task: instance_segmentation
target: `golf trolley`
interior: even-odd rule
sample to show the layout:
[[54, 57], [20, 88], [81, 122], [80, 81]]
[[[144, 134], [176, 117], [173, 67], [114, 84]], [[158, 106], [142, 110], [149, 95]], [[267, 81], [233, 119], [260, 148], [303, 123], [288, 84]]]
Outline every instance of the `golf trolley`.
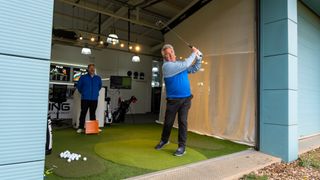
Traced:
[[131, 98], [127, 100], [122, 100], [122, 99], [120, 96], [118, 99], [118, 107], [112, 114], [112, 118], [114, 123], [121, 123], [125, 121], [125, 116], [129, 110], [131, 103], [135, 103], [137, 102], [137, 98], [135, 96], [131, 96]]

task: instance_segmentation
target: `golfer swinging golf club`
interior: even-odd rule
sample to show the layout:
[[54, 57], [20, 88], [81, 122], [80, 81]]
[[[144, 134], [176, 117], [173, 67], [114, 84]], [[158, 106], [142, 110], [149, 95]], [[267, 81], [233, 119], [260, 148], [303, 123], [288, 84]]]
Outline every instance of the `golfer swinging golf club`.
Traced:
[[190, 56], [183, 61], [177, 61], [176, 58], [173, 46], [169, 44], [163, 46], [161, 51], [164, 61], [162, 68], [165, 84], [166, 89], [167, 101], [164, 124], [160, 143], [156, 145], [155, 149], [159, 150], [169, 143], [169, 139], [170, 135], [175, 119], [177, 112], [178, 114], [178, 140], [179, 144], [178, 148], [174, 154], [176, 156], [181, 156], [186, 153], [185, 146], [186, 148], [187, 132], [187, 120], [188, 112], [191, 106], [191, 102], [192, 96], [190, 88], [190, 83], [188, 78], [188, 74], [198, 72], [201, 66], [202, 54], [196, 47], [192, 47], [192, 52]]

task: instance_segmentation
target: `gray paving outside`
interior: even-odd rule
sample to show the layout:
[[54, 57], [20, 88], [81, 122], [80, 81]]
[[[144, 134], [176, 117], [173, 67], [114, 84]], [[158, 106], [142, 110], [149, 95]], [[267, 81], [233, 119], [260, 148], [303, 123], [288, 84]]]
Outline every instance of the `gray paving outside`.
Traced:
[[140, 176], [130, 178], [127, 180], [181, 180], [204, 180], [208, 179], [213, 180], [237, 179], [253, 171], [257, 170], [274, 163], [280, 162], [281, 160], [272, 156], [264, 154], [260, 152], [253, 150], [247, 150], [241, 152], [228, 155], [203, 161], [191, 164], [170, 169], [156, 172]]

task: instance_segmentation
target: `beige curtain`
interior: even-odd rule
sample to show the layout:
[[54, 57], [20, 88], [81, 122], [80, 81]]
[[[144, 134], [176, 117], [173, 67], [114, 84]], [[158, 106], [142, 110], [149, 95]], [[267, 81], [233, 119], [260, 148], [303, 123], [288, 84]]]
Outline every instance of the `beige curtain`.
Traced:
[[[254, 0], [222, 0], [220, 1], [213, 1], [175, 28], [175, 30], [188, 40], [197, 45], [204, 54], [203, 71], [190, 75], [189, 76], [194, 97], [192, 101], [192, 106], [189, 112], [188, 123], [188, 130], [211, 136], [215, 136], [243, 143], [254, 145], [255, 139], [256, 105], [256, 80], [255, 39]], [[176, 50], [177, 56], [184, 55], [184, 58], [191, 52], [170, 32], [165, 35], [166, 42], [173, 44]], [[159, 121], [163, 123], [166, 103], [165, 98], [165, 86], [163, 89]], [[196, 34], [194, 32], [202, 32]]]

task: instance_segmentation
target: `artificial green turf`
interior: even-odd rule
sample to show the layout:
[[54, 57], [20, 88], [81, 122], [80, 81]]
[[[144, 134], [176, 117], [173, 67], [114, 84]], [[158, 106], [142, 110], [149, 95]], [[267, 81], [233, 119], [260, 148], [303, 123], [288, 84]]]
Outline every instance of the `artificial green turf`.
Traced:
[[135, 140], [115, 141], [111, 141], [104, 143], [99, 143], [95, 146], [95, 150], [97, 154], [105, 159], [119, 164], [131, 166], [146, 169], [156, 170], [160, 170], [178, 166], [207, 159], [204, 155], [195, 150], [191, 148], [187, 147], [187, 154], [181, 157], [177, 157], [172, 155], [175, 151], [177, 147], [177, 144], [170, 143], [170, 144], [164, 147], [162, 151], [156, 151], [153, 146], [159, 142], [154, 140], [150, 140], [134, 139]]
[[[55, 165], [56, 161], [59, 157], [59, 153], [66, 150], [73, 152], [82, 152], [82, 154], [87, 154], [101, 159], [101, 161], [105, 167], [105, 170], [99, 174], [73, 178], [67, 178], [59, 173], [60, 176], [54, 174], [47, 176], [47, 180], [66, 180], [70, 179], [89, 180], [96, 180], [119, 179], [135, 176], [155, 171], [116, 163], [101, 158], [96, 154], [94, 149], [96, 144], [120, 141], [141, 140], [147, 140], [155, 142], [158, 142], [161, 134], [162, 126], [157, 124], [118, 124], [103, 129], [103, 132], [98, 135], [90, 135], [76, 134], [75, 130], [69, 129], [55, 130], [53, 133], [53, 153], [46, 158], [46, 167], [49, 168]], [[200, 153], [207, 158], [211, 158], [244, 150], [248, 148], [247, 146], [241, 145], [228, 141], [200, 135], [188, 132], [188, 137], [187, 146]], [[177, 136], [177, 130], [173, 129], [170, 140], [172, 142], [176, 142]], [[53, 171], [57, 172], [59, 168], [65, 168], [65, 166], [62, 165]], [[89, 167], [91, 168], [95, 168], [95, 163]]]
[[105, 165], [104, 164], [104, 160], [94, 155], [90, 154], [87, 152], [76, 152], [82, 154], [82, 156], [87, 158], [87, 161], [83, 161], [82, 159], [78, 161], [67, 162], [67, 160], [65, 159], [56, 158], [56, 156], [47, 156], [47, 161], [59, 168], [54, 168], [54, 172], [58, 175], [64, 177], [80, 177], [96, 175], [101, 173], [105, 171], [106, 169]]

